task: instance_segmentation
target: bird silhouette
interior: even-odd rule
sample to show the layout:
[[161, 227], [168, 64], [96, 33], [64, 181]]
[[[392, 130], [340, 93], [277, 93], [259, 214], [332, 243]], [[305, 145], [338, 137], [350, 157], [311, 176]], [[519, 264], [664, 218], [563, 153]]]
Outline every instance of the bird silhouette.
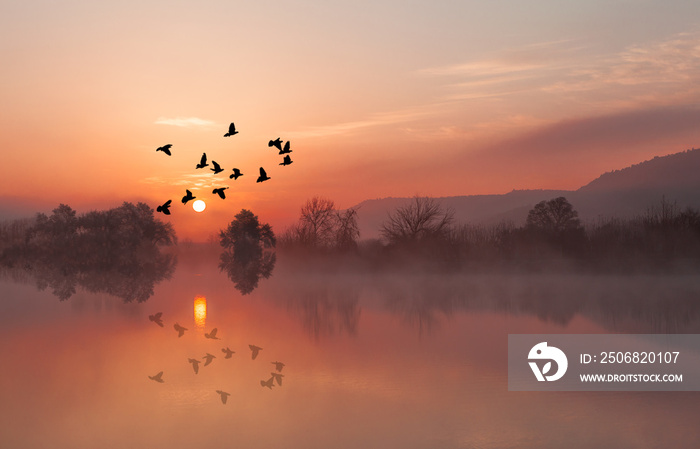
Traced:
[[258, 177], [256, 182], [262, 182], [270, 179], [272, 178], [268, 177], [263, 167], [260, 167], [260, 176]]
[[205, 362], [203, 366], [205, 366], [209, 365], [216, 356], [213, 355], [209, 353], [205, 353], [207, 354], [203, 357], [205, 360]]
[[266, 381], [261, 380], [260, 382], [263, 387], [267, 387], [272, 390], [274, 378], [273, 376]]
[[177, 323], [175, 323], [173, 327], [178, 333], [178, 337], [182, 337], [183, 336], [185, 331], [189, 329], [185, 328]]
[[274, 140], [270, 140], [268, 143], [268, 146], [271, 147], [275, 147], [279, 150], [281, 151], [282, 149], [281, 140], [278, 136], [278, 138], [273, 141]]
[[187, 202], [196, 198], [197, 197], [193, 196], [190, 190], [186, 189], [186, 195], [182, 197], [182, 200], [181, 200], [183, 204], [187, 204]]
[[227, 133], [223, 136], [226, 137], [232, 136], [238, 133], [238, 131], [236, 131], [234, 123], [232, 123], [234, 122], [230, 123], [228, 133]]
[[280, 149], [279, 154], [279, 155], [291, 153], [293, 151], [291, 150], [290, 149], [290, 141], [287, 141], [285, 144], [283, 149]]
[[282, 163], [278, 164], [283, 166], [290, 165], [293, 163], [289, 155], [285, 155], [285, 156]]
[[237, 178], [243, 175], [238, 168], [234, 168], [232, 169], [234, 173], [230, 175], [230, 179], [238, 180], [237, 179]]
[[225, 193], [224, 191], [230, 187], [225, 187], [223, 188], [216, 188], [212, 190], [213, 195], [214, 194], [218, 194], [221, 199], [225, 199]]
[[250, 350], [251, 348], [252, 354], [252, 360], [255, 360], [258, 355], [259, 351], [263, 349], [263, 348], [255, 346], [256, 345], [249, 345]]
[[205, 337], [211, 339], [219, 339], [216, 335], [218, 330], [217, 328], [213, 328], [209, 333], [205, 333]]
[[274, 378], [279, 386], [282, 386], [282, 377], [284, 377], [285, 376], [279, 373], [271, 372], [272, 378]]
[[276, 361], [274, 362], [270, 362], [275, 365], [275, 367], [278, 372], [281, 372], [285, 364], [281, 362]]
[[198, 165], [197, 163], [196, 169], [203, 168], [209, 165], [207, 162], [206, 152], [205, 154], [204, 152]]
[[218, 163], [212, 160], [212, 165], [213, 163], [214, 167], [215, 168], [209, 169], [215, 173], [213, 174], [217, 174], [224, 171], [224, 169], [222, 169]]
[[226, 348], [222, 349], [222, 353], [223, 352], [226, 354], [225, 357], [227, 359], [231, 358], [235, 351], [230, 350], [227, 346]]
[[189, 358], [188, 357], [188, 362], [192, 364], [195, 374], [198, 374], [199, 368], [199, 363], [201, 363], [201, 361], [195, 359]]
[[221, 395], [221, 400], [223, 404], [226, 404], [228, 396], [230, 396], [230, 393], [225, 392], [221, 390], [216, 390], [217, 393]]
[[153, 315], [149, 315], [149, 320], [154, 322], [161, 327], [164, 327], [162, 320], [162, 312], [159, 312]]
[[156, 151], [156, 152], [161, 151], [168, 155], [169, 156], [171, 156], [171, 152], [170, 149], [172, 146], [172, 144], [168, 144], [157, 148]]
[[162, 379], [163, 373], [163, 371], [162, 371], [157, 374], [153, 376], [148, 376], [150, 379], [160, 383], [164, 383], [164, 380]]
[[157, 212], [160, 212], [166, 215], [170, 215], [171, 213], [169, 209], [171, 204], [171, 201], [173, 200], [167, 200], [163, 205], [157, 206]]

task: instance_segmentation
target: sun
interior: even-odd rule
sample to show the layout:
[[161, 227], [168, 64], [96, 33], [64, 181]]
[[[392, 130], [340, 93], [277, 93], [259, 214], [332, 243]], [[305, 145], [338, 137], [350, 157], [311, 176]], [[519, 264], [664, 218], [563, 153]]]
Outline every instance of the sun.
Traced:
[[195, 200], [193, 203], [193, 208], [196, 212], [200, 212], [204, 211], [206, 207], [206, 203], [202, 200]]

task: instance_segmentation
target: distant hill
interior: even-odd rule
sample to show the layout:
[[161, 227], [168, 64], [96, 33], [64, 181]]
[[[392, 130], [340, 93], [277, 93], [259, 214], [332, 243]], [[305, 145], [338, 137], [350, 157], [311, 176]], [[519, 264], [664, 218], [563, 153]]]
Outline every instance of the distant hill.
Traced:
[[[683, 152], [656, 158], [626, 168], [605, 173], [588, 184], [575, 191], [559, 190], [515, 190], [506, 194], [490, 195], [459, 196], [438, 198], [443, 205], [454, 210], [456, 223], [490, 224], [505, 220], [520, 224], [524, 223], [528, 211], [539, 201], [565, 196], [572, 204], [583, 221], [592, 221], [600, 217], [628, 217], [645, 213], [650, 207], [658, 206], [662, 198], [675, 203], [681, 208], [690, 207], [700, 209], [700, 149], [694, 149]], [[363, 201], [357, 205], [361, 239], [378, 238], [381, 225], [386, 219], [389, 212], [409, 202], [412, 198], [383, 198]]]
[[27, 201], [19, 198], [4, 196], [0, 196], [0, 222], [11, 220], [34, 217], [38, 212], [42, 212], [46, 213], [52, 210], [57, 204], [52, 207], [48, 206], [42, 202], [37, 202]]
[[620, 190], [636, 190], [640, 189], [653, 190], [663, 190], [683, 192], [700, 187], [700, 149], [694, 149], [661, 157], [657, 156], [652, 159], [626, 168], [605, 173], [586, 185], [577, 190], [580, 192], [590, 192]]

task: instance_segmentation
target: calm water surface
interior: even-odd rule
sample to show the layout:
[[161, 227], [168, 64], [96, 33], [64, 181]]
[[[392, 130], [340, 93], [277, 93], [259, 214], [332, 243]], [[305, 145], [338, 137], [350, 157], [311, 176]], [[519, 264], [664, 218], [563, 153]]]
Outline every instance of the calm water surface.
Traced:
[[[699, 448], [700, 393], [507, 392], [507, 334], [512, 333], [697, 333], [700, 329], [700, 280], [695, 276], [646, 276], [450, 275], [352, 275], [300, 273], [281, 267], [250, 294], [243, 296], [216, 266], [216, 260], [195, 262], [182, 257], [171, 280], [156, 285], [153, 296], [144, 303], [128, 303], [104, 293], [88, 293], [79, 288], [71, 298], [62, 302], [47, 289], [40, 292], [29, 279], [2, 278], [0, 289], [0, 448], [273, 448], [677, 448]], [[282, 385], [264, 389], [259, 381], [270, 379], [274, 361], [285, 362]], [[187, 358], [202, 359], [207, 352], [217, 357], [196, 375]], [[179, 339], [172, 325], [177, 322], [189, 330]], [[147, 318], [162, 311], [163, 328]], [[264, 348], [252, 361], [249, 343]], [[227, 404], [222, 404], [216, 389], [230, 393]], [[224, 359], [223, 347], [237, 351], [230, 359]], [[163, 370], [163, 384], [148, 379]], [[215, 327], [221, 340], [204, 338]]]

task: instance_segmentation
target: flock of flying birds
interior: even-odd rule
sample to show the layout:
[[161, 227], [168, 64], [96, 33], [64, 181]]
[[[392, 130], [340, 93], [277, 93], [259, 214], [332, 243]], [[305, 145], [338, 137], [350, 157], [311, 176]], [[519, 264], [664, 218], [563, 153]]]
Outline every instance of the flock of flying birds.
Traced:
[[[282, 379], [284, 376], [281, 372], [285, 365], [283, 362], [275, 361], [270, 363], [275, 366], [275, 371], [271, 372], [271, 376], [269, 379], [260, 381], [261, 386], [272, 389], [276, 381], [278, 386], [282, 386]], [[161, 327], [164, 327], [162, 316], [162, 311], [149, 316], [149, 320]], [[255, 360], [264, 348], [252, 344], [248, 346], [251, 351], [251, 359]], [[188, 358], [188, 362], [192, 365], [195, 374], [199, 374], [199, 366], [202, 361], [194, 358]], [[220, 340], [217, 334], [219, 328], [214, 328], [209, 332], [204, 334], [207, 339]], [[202, 358], [204, 361], [202, 366], [206, 367], [210, 364], [216, 356], [207, 352]], [[188, 329], [180, 325], [176, 322], [173, 327], [178, 334], [178, 338], [183, 336]], [[164, 383], [163, 375], [165, 371], [161, 371], [148, 378], [159, 383]], [[224, 354], [224, 359], [230, 359], [236, 353], [228, 347], [220, 349]], [[215, 391], [220, 395], [222, 403], [226, 405], [229, 393], [219, 389]]]
[[[279, 137], [268, 142], [268, 147], [276, 147], [279, 151], [279, 155], [284, 155], [283, 161], [278, 165], [287, 166], [293, 163], [289, 154], [292, 152], [289, 140], [282, 146], [282, 141]], [[158, 206], [156, 211], [167, 215], [171, 214], [170, 209], [172, 200], [170, 199], [163, 204]], [[260, 183], [271, 179], [267, 174], [263, 167], [259, 167], [259, 175], [256, 182]], [[194, 169], [203, 169], [209, 165], [206, 153], [202, 154], [200, 161]], [[226, 199], [225, 190], [230, 187], [219, 187], [212, 190], [212, 194], [216, 194], [222, 199]], [[171, 149], [173, 144], [167, 144], [157, 148], [156, 152], [161, 151], [170, 157], [172, 154]], [[182, 198], [182, 203], [186, 205], [190, 201], [196, 198], [189, 189], [186, 189], [186, 193]], [[225, 171], [216, 161], [212, 160], [210, 164], [214, 167], [210, 169], [215, 175]], [[237, 180], [243, 173], [237, 168], [232, 168], [232, 174], [230, 174], [229, 179]], [[234, 123], [230, 123], [228, 132], [224, 136], [225, 138], [239, 133], [236, 129]]]

